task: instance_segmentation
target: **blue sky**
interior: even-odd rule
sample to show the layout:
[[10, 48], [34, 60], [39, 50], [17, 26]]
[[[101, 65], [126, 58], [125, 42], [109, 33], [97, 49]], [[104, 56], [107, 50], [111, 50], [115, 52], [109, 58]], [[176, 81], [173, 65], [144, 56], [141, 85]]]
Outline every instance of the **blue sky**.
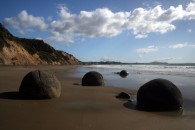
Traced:
[[13, 35], [20, 37], [41, 39], [48, 43], [56, 49], [65, 51], [73, 55], [82, 61], [110, 61], [133, 62], [150, 62], [157, 61], [161, 62], [180, 63], [188, 62], [195, 63], [195, 0], [176, 0], [172, 1], [160, 0], [138, 0], [134, 1], [128, 0], [49, 0], [16, 0], [0, 0], [0, 21]]

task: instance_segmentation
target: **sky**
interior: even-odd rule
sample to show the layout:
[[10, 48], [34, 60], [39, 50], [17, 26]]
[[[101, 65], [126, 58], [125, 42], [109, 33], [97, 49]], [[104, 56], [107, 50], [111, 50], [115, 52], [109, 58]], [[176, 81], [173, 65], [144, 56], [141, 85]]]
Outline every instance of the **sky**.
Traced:
[[55, 0], [0, 0], [0, 21], [13, 35], [24, 38], [42, 39], [56, 49], [65, 51], [73, 55], [81, 61], [116, 61], [129, 63], [140, 62], [158, 62], [181, 63], [195, 63], [195, 0], [133, 0]]

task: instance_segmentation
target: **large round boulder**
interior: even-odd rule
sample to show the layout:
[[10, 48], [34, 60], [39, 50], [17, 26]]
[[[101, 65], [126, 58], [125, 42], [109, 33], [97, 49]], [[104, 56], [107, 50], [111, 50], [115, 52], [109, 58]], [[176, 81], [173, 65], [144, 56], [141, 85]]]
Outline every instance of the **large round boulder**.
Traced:
[[82, 81], [82, 86], [103, 86], [104, 85], [104, 81], [103, 76], [99, 73], [95, 71], [91, 71], [87, 73], [83, 76]]
[[19, 93], [22, 98], [39, 99], [47, 99], [59, 97], [61, 93], [61, 85], [59, 81], [55, 75], [51, 72], [47, 70], [35, 70], [30, 72], [24, 77], [22, 81], [19, 89]]
[[183, 105], [183, 100], [182, 95], [179, 89], [171, 82], [165, 79], [155, 79], [148, 82], [139, 88], [137, 95], [137, 108], [142, 110], [151, 111], [162, 111], [177, 110], [181, 109]]

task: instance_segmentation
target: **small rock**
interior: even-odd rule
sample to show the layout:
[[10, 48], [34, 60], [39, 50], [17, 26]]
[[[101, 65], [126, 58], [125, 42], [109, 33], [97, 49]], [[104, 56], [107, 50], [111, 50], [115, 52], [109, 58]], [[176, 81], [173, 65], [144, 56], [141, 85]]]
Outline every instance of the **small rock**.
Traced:
[[122, 92], [116, 96], [116, 98], [125, 99], [130, 99], [130, 95], [124, 92]]

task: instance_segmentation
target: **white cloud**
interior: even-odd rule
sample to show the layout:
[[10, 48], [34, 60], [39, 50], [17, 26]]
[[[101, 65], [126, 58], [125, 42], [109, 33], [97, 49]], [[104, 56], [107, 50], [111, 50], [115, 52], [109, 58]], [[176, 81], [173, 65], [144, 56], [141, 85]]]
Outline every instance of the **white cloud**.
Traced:
[[135, 39], [140, 39], [148, 37], [148, 35], [144, 34], [139, 34], [135, 36]]
[[129, 15], [129, 13], [124, 12], [120, 12], [114, 13], [110, 10], [107, 8], [96, 9], [96, 10], [90, 12], [84, 11], [82, 11], [78, 14], [71, 14], [66, 7], [60, 7], [59, 15], [59, 19], [55, 21], [53, 21], [50, 25], [50, 32], [55, 33], [57, 33], [61, 35], [67, 35], [71, 36], [72, 40], [72, 42], [75, 36], [94, 37], [102, 36], [106, 37], [110, 37], [115, 36], [119, 34], [124, 30], [124, 26]]
[[74, 40], [73, 35], [69, 34], [68, 33], [63, 35], [62, 33], [55, 31], [51, 31], [49, 32], [53, 35], [51, 36], [50, 37], [46, 39], [46, 41], [51, 42], [64, 42], [65, 41], [67, 43], [74, 43]]
[[157, 6], [152, 9], [146, 10], [148, 9], [139, 8], [135, 9], [131, 14], [131, 16], [127, 24], [129, 25], [127, 26], [131, 31], [132, 29], [133, 34], [136, 35], [142, 34], [146, 35], [152, 32], [165, 33], [168, 31], [175, 30], [173, 29], [177, 28], [168, 21], [161, 21], [160, 22], [159, 17], [166, 11], [162, 9], [161, 6]]
[[188, 29], [188, 32], [191, 33], [193, 31], [190, 29]]
[[181, 44], [183, 43], [179, 44], [170, 45], [169, 48], [171, 48], [175, 49], [187, 47], [189, 45], [187, 43]]
[[193, 44], [189, 46], [191, 46], [191, 47], [195, 48], [195, 44]]
[[12, 26], [16, 29], [21, 33], [26, 33], [35, 29], [35, 28], [40, 30], [49, 32], [52, 36], [47, 39], [53, 41], [63, 42], [68, 42], [72, 43], [76, 37], [111, 37], [116, 36], [125, 31], [129, 31], [134, 35], [136, 39], [144, 38], [148, 37], [148, 33], [159, 33], [163, 34], [176, 29], [176, 27], [173, 22], [180, 20], [195, 20], [195, 0], [187, 4], [185, 9], [181, 4], [175, 7], [171, 5], [168, 9], [164, 9], [160, 4], [152, 8], [137, 8], [132, 11], [114, 12], [107, 8], [98, 8], [94, 10], [90, 11], [81, 11], [77, 14], [71, 13], [65, 5], [59, 5], [58, 19], [54, 19], [51, 15], [48, 19], [46, 24], [43, 17], [36, 17], [29, 14], [25, 10], [20, 13], [15, 17], [7, 18], [3, 21], [7, 24]]
[[118, 61], [116, 58], [107, 56], [105, 56], [101, 58], [100, 59], [101, 62], [112, 61]]
[[35, 39], [40, 40], [44, 40], [40, 37], [36, 37]]
[[174, 49], [179, 49], [187, 47], [195, 48], [195, 44], [183, 43], [179, 43], [181, 44], [173, 44], [168, 47]]
[[15, 17], [7, 18], [5, 18], [4, 22], [9, 25], [10, 25], [14, 28], [17, 29], [20, 33], [24, 34], [30, 31], [31, 31], [35, 30], [33, 29], [36, 28], [42, 31], [46, 29], [47, 27], [46, 23], [44, 22], [44, 18], [42, 17], [35, 17], [31, 15], [28, 14], [26, 10], [22, 10], [24, 11], [20, 11], [22, 12], [20, 13]]
[[139, 54], [140, 57], [144, 56], [142, 55], [145, 54], [157, 51], [159, 50], [157, 46], [152, 45], [150, 46], [149, 46], [145, 48], [140, 48], [135, 51]]
[[185, 17], [184, 15], [185, 19], [186, 19], [190, 20], [195, 19], [195, 1], [194, 0], [188, 4], [186, 10]]

